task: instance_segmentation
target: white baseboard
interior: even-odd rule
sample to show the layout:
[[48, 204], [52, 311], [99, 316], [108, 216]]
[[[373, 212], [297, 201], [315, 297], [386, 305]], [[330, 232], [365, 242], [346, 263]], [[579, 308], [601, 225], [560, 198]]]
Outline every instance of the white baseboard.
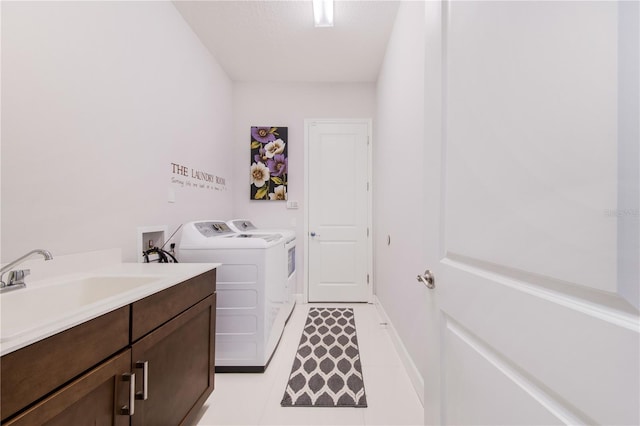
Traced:
[[374, 295], [374, 304], [382, 322], [387, 324], [387, 329], [397, 351], [414, 388], [421, 402], [424, 407], [424, 380], [412, 358], [410, 356], [395, 328], [386, 313], [382, 305], [376, 295]]

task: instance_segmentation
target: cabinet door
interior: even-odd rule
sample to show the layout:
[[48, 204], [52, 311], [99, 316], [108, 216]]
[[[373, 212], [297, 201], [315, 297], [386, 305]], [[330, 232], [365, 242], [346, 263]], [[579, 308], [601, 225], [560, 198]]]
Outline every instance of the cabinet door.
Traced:
[[147, 386], [147, 400], [136, 400], [132, 425], [174, 426], [191, 422], [201, 406], [214, 389], [215, 295], [214, 293], [132, 345], [132, 368], [136, 373], [136, 392], [141, 395], [144, 393], [143, 384], [145, 380], [142, 370], [136, 367], [139, 362], [146, 362], [148, 367]]
[[124, 426], [129, 425], [129, 416], [120, 414], [121, 407], [128, 405], [129, 395], [129, 383], [123, 380], [123, 374], [130, 371], [131, 351], [128, 349], [106, 361], [10, 421], [3, 423], [7, 426], [28, 426], [32, 425], [63, 426], [75, 425], [116, 426]]

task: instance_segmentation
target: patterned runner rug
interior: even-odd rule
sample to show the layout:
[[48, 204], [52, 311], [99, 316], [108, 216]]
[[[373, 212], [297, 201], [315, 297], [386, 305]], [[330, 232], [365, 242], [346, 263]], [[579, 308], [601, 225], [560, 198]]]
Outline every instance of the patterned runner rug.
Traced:
[[285, 392], [280, 406], [359, 407], [367, 407], [354, 318], [353, 308], [319, 308], [311, 307], [309, 312]]

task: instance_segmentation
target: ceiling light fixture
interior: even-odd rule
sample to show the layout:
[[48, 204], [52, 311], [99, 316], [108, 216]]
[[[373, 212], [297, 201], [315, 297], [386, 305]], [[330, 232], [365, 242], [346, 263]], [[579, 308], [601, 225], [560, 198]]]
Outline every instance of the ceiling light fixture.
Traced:
[[333, 27], [333, 0], [313, 0], [313, 4], [314, 20], [316, 27]]

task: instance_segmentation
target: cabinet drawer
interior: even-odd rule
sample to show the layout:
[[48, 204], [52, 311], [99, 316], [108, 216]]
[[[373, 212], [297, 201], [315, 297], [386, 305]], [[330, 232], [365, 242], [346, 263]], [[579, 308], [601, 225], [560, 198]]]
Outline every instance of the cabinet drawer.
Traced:
[[211, 270], [160, 292], [140, 300], [132, 304], [132, 328], [131, 341], [134, 342], [215, 292], [216, 270]]
[[130, 309], [128, 305], [6, 355], [0, 360], [1, 368], [1, 416], [3, 420], [48, 394], [55, 389], [128, 346]]
[[102, 425], [129, 426], [130, 420], [129, 416], [120, 414], [120, 407], [127, 405], [129, 400], [128, 388], [129, 384], [122, 379], [123, 374], [130, 370], [131, 349], [126, 351], [114, 357], [88, 372], [11, 420], [4, 425], [9, 426], [37, 426], [45, 424], [49, 426], [90, 425]]

